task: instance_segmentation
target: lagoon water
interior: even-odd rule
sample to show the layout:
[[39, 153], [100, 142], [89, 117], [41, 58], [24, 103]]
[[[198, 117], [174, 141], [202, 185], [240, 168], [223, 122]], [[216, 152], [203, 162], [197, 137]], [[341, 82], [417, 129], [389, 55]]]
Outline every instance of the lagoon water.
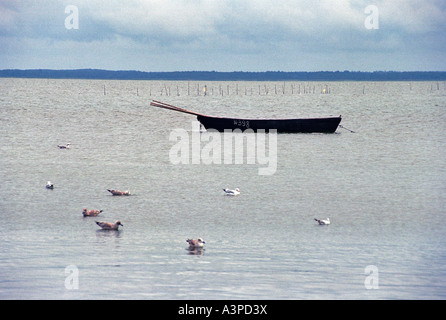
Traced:
[[[199, 82], [58, 80], [36, 79], [0, 79], [0, 244], [0, 299], [446, 299], [446, 84], [442, 82]], [[356, 133], [339, 128], [335, 134], [281, 134], [277, 136], [277, 171], [271, 175], [258, 175], [263, 164], [173, 164], [168, 155], [175, 142], [168, 139], [173, 129], [182, 128], [191, 133], [195, 117], [148, 106], [152, 98], [209, 115], [243, 117], [295, 117], [343, 115], [342, 125]], [[187, 250], [186, 238], [199, 236], [206, 241], [205, 250], [196, 254]], [[94, 220], [113, 221], [119, 218], [124, 226], [119, 232], [99, 230]], [[97, 218], [82, 218], [83, 207], [104, 210]], [[133, 196], [113, 197], [106, 189], [129, 189]], [[241, 188], [241, 196], [225, 197], [222, 188]], [[333, 221], [330, 226], [319, 226], [313, 219], [328, 217]], [[55, 145], [72, 143], [70, 150], [60, 150]], [[54, 191], [44, 188], [48, 179], [55, 184]], [[204, 84], [208, 95], [203, 95]]]

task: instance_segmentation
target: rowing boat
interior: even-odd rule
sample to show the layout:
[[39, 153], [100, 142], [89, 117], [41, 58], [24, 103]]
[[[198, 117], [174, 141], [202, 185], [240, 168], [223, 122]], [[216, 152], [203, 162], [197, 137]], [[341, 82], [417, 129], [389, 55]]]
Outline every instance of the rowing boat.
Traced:
[[337, 117], [313, 118], [278, 119], [253, 119], [220, 117], [216, 117], [200, 114], [195, 112], [158, 101], [154, 100], [149, 105], [171, 110], [196, 115], [198, 120], [207, 130], [212, 129], [222, 132], [226, 130], [232, 130], [239, 129], [243, 131], [249, 129], [255, 132], [259, 130], [265, 130], [265, 132], [269, 132], [271, 130], [277, 130], [278, 133], [334, 133], [341, 122], [341, 116]]

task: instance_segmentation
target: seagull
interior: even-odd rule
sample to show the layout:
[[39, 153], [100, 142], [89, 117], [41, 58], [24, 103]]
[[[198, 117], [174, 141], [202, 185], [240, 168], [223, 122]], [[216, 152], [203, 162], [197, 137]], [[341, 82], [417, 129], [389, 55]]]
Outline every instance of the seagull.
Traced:
[[229, 189], [225, 188], [223, 190], [226, 194], [227, 195], [233, 196], [238, 195], [240, 194], [240, 190], [241, 189], [237, 188], [234, 190]]
[[194, 249], [198, 249], [203, 248], [203, 247], [205, 243], [202, 238], [198, 238], [197, 240], [192, 239], [188, 239], [185, 241], [189, 243], [189, 249], [193, 250]]
[[121, 222], [118, 219], [115, 223], [111, 223], [100, 221], [96, 221], [96, 224], [102, 228], [104, 230], [118, 230], [119, 226], [123, 226]]
[[68, 143], [65, 145], [58, 145], [56, 146], [60, 149], [70, 149], [70, 145], [72, 144]]
[[106, 190], [110, 192], [111, 193], [113, 194], [111, 195], [118, 196], [123, 196], [121, 195], [129, 196], [130, 194], [129, 190], [125, 191], [114, 190], [108, 189]]
[[326, 220], [319, 219], [315, 219], [317, 218], [313, 219], [319, 223], [319, 225], [329, 225], [330, 223], [330, 219], [328, 218], [324, 219]]
[[52, 182], [51, 181], [47, 181], [46, 188], [49, 189], [54, 189], [54, 186]]
[[92, 216], [96, 216], [100, 214], [100, 213], [104, 211], [102, 210], [87, 210], [85, 207], [82, 212], [83, 216], [85, 217]]

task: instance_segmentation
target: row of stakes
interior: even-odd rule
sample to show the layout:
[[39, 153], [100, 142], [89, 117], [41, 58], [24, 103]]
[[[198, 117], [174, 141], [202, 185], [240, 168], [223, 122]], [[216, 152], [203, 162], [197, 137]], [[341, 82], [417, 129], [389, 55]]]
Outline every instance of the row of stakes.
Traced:
[[[191, 85], [188, 81], [187, 89], [181, 90], [178, 85], [172, 89], [172, 87], [165, 84], [155, 91], [150, 86], [149, 91], [149, 95], [169, 96], [174, 95], [178, 96], [183, 95], [191, 95], [202, 96], [213, 95], [211, 96], [220, 95], [218, 96], [240, 95], [253, 96], [254, 94], [261, 95], [276, 95], [280, 94], [284, 95], [289, 94], [293, 95], [296, 94], [331, 94], [332, 90], [330, 86], [326, 84], [317, 86], [313, 84], [304, 85], [298, 84], [291, 84], [287, 87], [285, 83], [281, 85], [276, 84], [272, 87], [265, 84], [255, 87], [249, 87], [239, 88], [237, 83], [233, 89], [230, 85], [223, 86], [219, 84], [218, 88], [213, 86], [209, 88], [207, 85], [202, 86], [198, 83], [195, 85]], [[431, 93], [441, 90], [440, 82], [436, 83], [431, 83], [427, 91]], [[366, 86], [362, 85], [362, 94], [366, 94]], [[107, 94], [106, 86], [103, 84], [103, 95]], [[413, 91], [412, 83], [408, 83], [409, 90]], [[136, 95], [139, 96], [139, 88], [136, 88]], [[443, 83], [444, 90], [446, 90], [446, 82]]]

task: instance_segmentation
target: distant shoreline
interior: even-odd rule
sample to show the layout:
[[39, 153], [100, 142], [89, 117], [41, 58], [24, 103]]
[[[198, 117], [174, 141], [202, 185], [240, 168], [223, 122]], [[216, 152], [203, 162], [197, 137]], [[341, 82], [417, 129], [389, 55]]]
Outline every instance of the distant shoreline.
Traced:
[[231, 72], [205, 71], [185, 71], [163, 72], [149, 72], [126, 70], [120, 71], [116, 71], [97, 69], [80, 69], [64, 70], [42, 69], [5, 69], [0, 71], [0, 78], [32, 78], [55, 79], [81, 79], [104, 80], [154, 80], [177, 81], [446, 81], [446, 71], [375, 71], [371, 72], [353, 71], [330, 71], [308, 72], [284, 72], [280, 71], [250, 72], [237, 71]]

